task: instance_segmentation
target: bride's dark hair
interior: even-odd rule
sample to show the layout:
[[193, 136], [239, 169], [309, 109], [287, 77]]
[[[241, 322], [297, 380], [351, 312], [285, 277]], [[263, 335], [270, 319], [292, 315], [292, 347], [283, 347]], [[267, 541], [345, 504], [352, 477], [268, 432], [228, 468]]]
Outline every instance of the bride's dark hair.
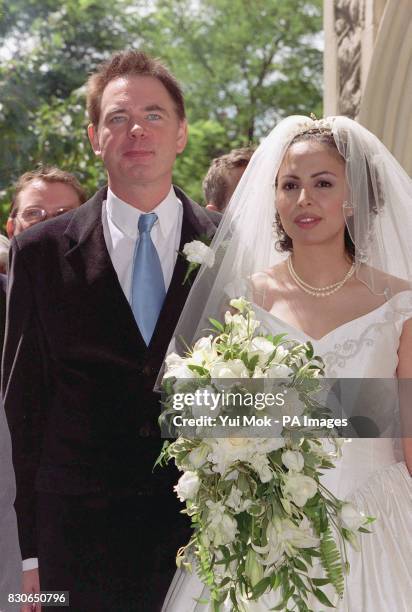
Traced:
[[[289, 143], [288, 149], [296, 143], [309, 141], [318, 143], [328, 147], [345, 163], [344, 159], [340, 153], [335, 142], [332, 132], [324, 129], [315, 128], [298, 134]], [[276, 231], [278, 238], [275, 244], [275, 248], [281, 252], [293, 252], [293, 247], [292, 240], [286, 233], [283, 227], [278, 211], [276, 211], [274, 226], [274, 230]], [[355, 247], [347, 227], [345, 227], [344, 239], [345, 251], [353, 261], [355, 257]], [[274, 185], [277, 187], [277, 177]], [[372, 212], [377, 212], [375, 207]]]

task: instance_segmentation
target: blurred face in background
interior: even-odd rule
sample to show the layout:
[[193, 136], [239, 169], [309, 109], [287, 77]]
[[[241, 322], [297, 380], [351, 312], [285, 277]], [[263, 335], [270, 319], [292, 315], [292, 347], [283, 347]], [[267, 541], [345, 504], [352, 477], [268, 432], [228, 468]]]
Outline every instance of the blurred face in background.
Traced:
[[20, 233], [33, 225], [50, 218], [57, 216], [77, 207], [81, 204], [79, 196], [73, 187], [69, 184], [61, 182], [48, 182], [41, 179], [35, 179], [22, 189], [17, 198], [17, 208], [9, 218], [7, 222], [7, 233], [10, 238]]

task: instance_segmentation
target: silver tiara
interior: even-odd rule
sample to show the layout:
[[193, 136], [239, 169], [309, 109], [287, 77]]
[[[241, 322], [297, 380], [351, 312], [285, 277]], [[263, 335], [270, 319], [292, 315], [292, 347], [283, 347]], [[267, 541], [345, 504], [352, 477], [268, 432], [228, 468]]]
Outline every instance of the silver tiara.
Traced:
[[328, 133], [332, 132], [333, 124], [335, 117], [330, 117], [319, 119], [317, 119], [315, 115], [311, 114], [307, 119], [296, 124], [295, 125], [291, 133], [291, 139], [301, 134], [313, 132], [323, 132]]

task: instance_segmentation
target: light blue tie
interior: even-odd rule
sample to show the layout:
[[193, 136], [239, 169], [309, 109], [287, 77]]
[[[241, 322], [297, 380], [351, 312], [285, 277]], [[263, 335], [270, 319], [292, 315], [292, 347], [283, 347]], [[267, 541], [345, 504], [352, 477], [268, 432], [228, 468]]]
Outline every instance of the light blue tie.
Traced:
[[150, 235], [153, 226], [158, 216], [154, 213], [140, 215], [138, 223], [139, 239], [134, 258], [132, 282], [132, 311], [146, 344], [149, 345], [166, 294], [163, 274], [159, 257]]

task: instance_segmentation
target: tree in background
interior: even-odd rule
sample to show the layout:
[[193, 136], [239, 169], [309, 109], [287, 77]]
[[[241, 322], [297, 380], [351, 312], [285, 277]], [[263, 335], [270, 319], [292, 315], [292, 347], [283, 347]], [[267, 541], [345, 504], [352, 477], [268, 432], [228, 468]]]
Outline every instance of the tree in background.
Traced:
[[201, 181], [212, 158], [235, 147], [258, 141], [280, 118], [293, 113], [321, 113], [322, 59], [318, 44], [322, 25], [320, 0], [122, 0], [0, 0], [0, 126], [2, 146], [0, 152], [0, 199], [3, 220], [8, 206], [10, 184], [23, 172], [42, 161], [75, 172], [82, 183], [91, 193], [105, 181], [103, 167], [95, 158], [87, 141], [84, 96], [84, 84], [88, 74], [102, 60], [115, 51], [127, 47], [140, 48], [165, 60], [184, 87], [190, 128], [190, 140], [186, 150], [176, 163], [175, 182], [183, 186], [192, 197], [201, 200]]

